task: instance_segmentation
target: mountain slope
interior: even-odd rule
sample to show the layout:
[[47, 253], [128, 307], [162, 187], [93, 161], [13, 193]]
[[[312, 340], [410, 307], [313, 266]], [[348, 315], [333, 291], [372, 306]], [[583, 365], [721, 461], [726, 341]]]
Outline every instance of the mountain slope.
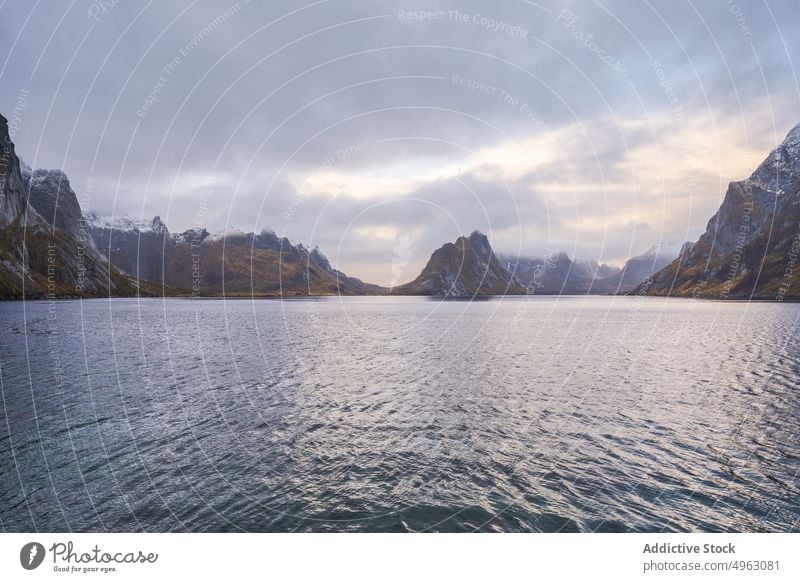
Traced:
[[707, 298], [800, 299], [800, 266], [796, 263], [800, 247], [800, 123], [789, 132], [786, 138], [746, 180], [730, 183], [724, 199], [718, 211], [708, 222], [706, 231], [692, 247], [685, 249], [681, 256], [655, 275], [650, 282], [639, 287], [635, 292], [643, 294]]
[[418, 277], [412, 281], [391, 290], [392, 294], [405, 295], [427, 295], [449, 297], [471, 297], [485, 295], [526, 294], [526, 290], [500, 262], [494, 253], [486, 236], [476, 230], [468, 237], [461, 237], [454, 243], [448, 243], [435, 251]]

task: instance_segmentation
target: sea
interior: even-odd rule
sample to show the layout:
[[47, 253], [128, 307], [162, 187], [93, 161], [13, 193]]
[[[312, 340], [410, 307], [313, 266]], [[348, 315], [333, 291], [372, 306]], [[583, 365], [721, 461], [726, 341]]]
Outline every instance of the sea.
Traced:
[[283, 300], [121, 299], [0, 302], [0, 530], [13, 532], [800, 532], [800, 362], [799, 303], [722, 302], [646, 297], [525, 297], [461, 301], [416, 297], [336, 297]]

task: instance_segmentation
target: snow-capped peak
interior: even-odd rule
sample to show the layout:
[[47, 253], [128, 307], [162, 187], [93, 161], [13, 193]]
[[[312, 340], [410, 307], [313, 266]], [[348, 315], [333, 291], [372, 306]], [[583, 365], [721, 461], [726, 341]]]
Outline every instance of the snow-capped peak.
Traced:
[[129, 231], [136, 230], [143, 232], [151, 228], [152, 222], [141, 218], [135, 218], [126, 214], [122, 214], [101, 216], [95, 213], [91, 213], [87, 215], [87, 223], [93, 227], [111, 229], [121, 231]]

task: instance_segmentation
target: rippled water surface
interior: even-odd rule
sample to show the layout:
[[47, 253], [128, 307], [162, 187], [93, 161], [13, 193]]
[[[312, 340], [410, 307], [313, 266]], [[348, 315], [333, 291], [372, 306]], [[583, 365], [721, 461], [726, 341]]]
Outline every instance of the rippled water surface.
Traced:
[[725, 303], [647, 298], [519, 298], [473, 302], [443, 302], [419, 298], [357, 298], [284, 301], [103, 300], [0, 303], [0, 354], [3, 406], [0, 412], [0, 528], [16, 531], [800, 531], [800, 421], [798, 305]]

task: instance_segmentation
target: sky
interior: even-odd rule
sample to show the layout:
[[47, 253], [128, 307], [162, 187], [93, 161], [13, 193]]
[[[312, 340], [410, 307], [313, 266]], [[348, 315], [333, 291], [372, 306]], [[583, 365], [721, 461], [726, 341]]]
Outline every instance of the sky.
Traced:
[[476, 229], [486, 233], [497, 252], [533, 256], [563, 251], [574, 257], [617, 265], [657, 244], [696, 240], [719, 205], [730, 181], [745, 179], [800, 119], [800, 86], [793, 55], [800, 55], [800, 3], [796, 0], [753, 2], [672, 0], [541, 2], [502, 0], [496, 2], [358, 1], [327, 0], [288, 2], [73, 0], [0, 0], [0, 112], [8, 118], [18, 153], [30, 166], [64, 169], [85, 211], [104, 216], [161, 217], [173, 232], [202, 226], [213, 232], [233, 226], [245, 231], [273, 230], [309, 247], [319, 246], [337, 268], [371, 282], [393, 285], [413, 279], [436, 248]]

